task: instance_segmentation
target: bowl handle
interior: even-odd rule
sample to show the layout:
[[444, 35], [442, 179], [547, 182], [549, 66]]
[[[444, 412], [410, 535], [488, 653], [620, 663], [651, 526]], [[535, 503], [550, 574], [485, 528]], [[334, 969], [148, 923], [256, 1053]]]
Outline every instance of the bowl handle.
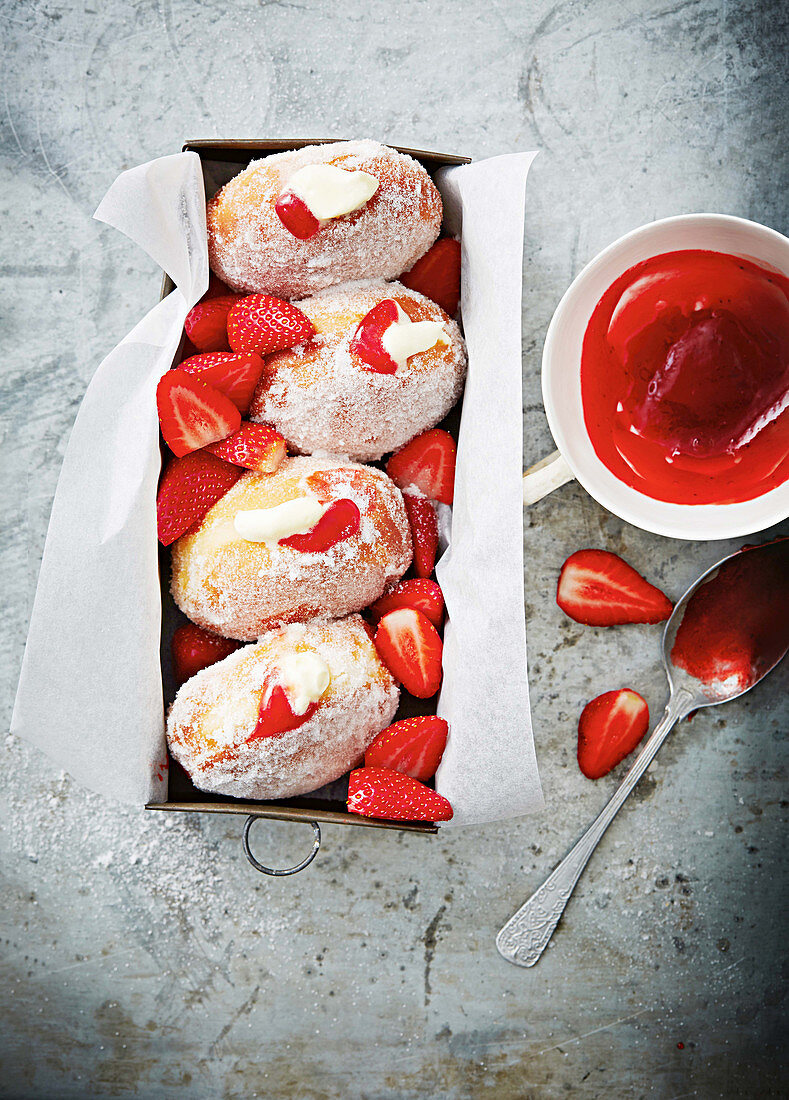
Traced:
[[575, 479], [571, 469], [561, 453], [557, 450], [547, 456], [526, 470], [523, 476], [523, 503], [528, 506], [535, 503], [561, 486]]

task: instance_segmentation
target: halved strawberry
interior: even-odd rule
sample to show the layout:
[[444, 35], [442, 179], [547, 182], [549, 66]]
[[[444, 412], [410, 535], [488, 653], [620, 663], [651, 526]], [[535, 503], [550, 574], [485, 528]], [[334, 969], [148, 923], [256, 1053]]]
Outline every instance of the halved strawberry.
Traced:
[[413, 544], [413, 560], [414, 570], [419, 578], [429, 578], [434, 569], [438, 544], [438, 527], [435, 509], [431, 501], [426, 498], [407, 493], [402, 493], [411, 531]]
[[286, 455], [286, 446], [284, 438], [273, 428], [267, 425], [247, 422], [242, 422], [240, 429], [232, 435], [216, 443], [210, 444], [206, 449], [223, 460], [262, 473], [268, 474], [276, 471]]
[[375, 739], [366, 751], [364, 759], [365, 767], [378, 767], [387, 768], [410, 776], [421, 781], [427, 780], [435, 774], [445, 748], [448, 732], [448, 723], [434, 714], [405, 719], [386, 727]]
[[402, 608], [412, 608], [419, 611], [426, 616], [437, 629], [441, 627], [444, 611], [444, 599], [439, 585], [434, 581], [420, 578], [401, 581], [391, 590], [370, 606], [369, 611], [376, 622], [389, 612]]
[[295, 237], [301, 240], [305, 240], [315, 235], [321, 228], [320, 222], [301, 198], [292, 192], [287, 191], [280, 195], [275, 205], [275, 210], [284, 227]]
[[326, 551], [336, 544], [357, 534], [360, 528], [361, 516], [359, 509], [355, 502], [346, 498], [332, 502], [312, 529], [306, 533], [292, 535], [278, 540], [280, 544], [305, 553], [318, 553]]
[[190, 453], [169, 463], [161, 479], [157, 496], [157, 516], [158, 536], [163, 545], [168, 546], [203, 518], [210, 509], [235, 483], [242, 474], [242, 470], [202, 450]]
[[431, 499], [449, 504], [453, 501], [456, 454], [455, 442], [450, 434], [442, 429], [434, 428], [423, 433], [413, 439], [391, 457], [387, 465], [387, 473], [401, 489], [415, 488]]
[[451, 317], [456, 313], [460, 299], [461, 247], [459, 241], [448, 238], [441, 238], [413, 266], [410, 270], [400, 277], [400, 282], [407, 287], [421, 293], [435, 302]]
[[227, 318], [227, 331], [231, 348], [237, 352], [254, 351], [264, 355], [310, 341], [315, 332], [315, 328], [307, 316], [292, 304], [267, 295], [255, 294], [236, 301]]
[[247, 741], [251, 741], [278, 735], [303, 725], [313, 715], [319, 704], [317, 702], [310, 704], [302, 714], [297, 714], [293, 711], [285, 689], [277, 684], [262, 696], [256, 728]]
[[391, 673], [409, 693], [418, 698], [428, 698], [436, 694], [440, 687], [442, 675], [442, 641], [435, 628], [427, 617], [419, 611], [412, 608], [403, 608], [386, 613], [380, 621], [375, 636], [375, 645], [380, 657]]
[[205, 298], [196, 304], [187, 315], [184, 326], [187, 336], [193, 345], [201, 352], [222, 351], [228, 349], [227, 317], [231, 309], [239, 300], [236, 295], [225, 295], [216, 297]]
[[433, 821], [449, 820], [453, 815], [453, 810], [448, 800], [417, 780], [386, 768], [366, 767], [350, 772], [347, 806], [349, 812], [368, 817], [375, 817], [387, 820]]
[[620, 689], [602, 694], [586, 705], [580, 717], [578, 729], [578, 763], [583, 774], [592, 780], [605, 775], [620, 763], [639, 743], [649, 728], [649, 716], [648, 705], [640, 695], [630, 689]]
[[672, 603], [660, 590], [649, 583], [626, 562], [611, 552], [595, 549], [582, 549], [571, 555], [562, 566], [557, 587], [557, 604], [574, 621], [589, 625], [602, 626], [630, 623], [656, 623], [666, 620], [672, 612]]
[[171, 641], [171, 649], [175, 679], [179, 686], [203, 669], [223, 659], [240, 647], [241, 643], [209, 632], [190, 622], [176, 628]]
[[240, 428], [241, 416], [237, 408], [231, 400], [212, 386], [207, 385], [194, 375], [177, 368], [166, 372], [157, 386], [157, 406], [162, 435], [173, 453], [179, 457], [231, 435]]
[[214, 352], [188, 357], [180, 365], [180, 369], [196, 375], [205, 383], [213, 386], [231, 400], [243, 416], [248, 412], [257, 384], [264, 369], [264, 360], [255, 352], [236, 353], [232, 352]]
[[391, 299], [385, 299], [372, 308], [360, 322], [350, 342], [350, 351], [358, 357], [366, 368], [376, 373], [393, 374], [398, 370], [398, 364], [386, 350], [383, 344], [383, 336], [387, 329], [398, 320], [398, 310], [396, 302]]

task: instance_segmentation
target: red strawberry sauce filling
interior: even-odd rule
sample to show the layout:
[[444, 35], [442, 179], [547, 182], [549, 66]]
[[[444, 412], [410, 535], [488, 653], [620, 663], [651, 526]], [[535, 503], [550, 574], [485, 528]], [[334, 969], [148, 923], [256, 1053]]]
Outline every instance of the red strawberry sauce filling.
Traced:
[[672, 661], [705, 684], [720, 684], [729, 681], [744, 689], [772, 667], [789, 645], [789, 538], [778, 541], [754, 554], [755, 547], [747, 548], [724, 564], [713, 578], [700, 586], [689, 602], [675, 639], [671, 654]]
[[584, 337], [581, 367], [581, 389], [586, 429], [598, 457], [619, 480], [655, 499], [684, 504], [720, 504], [752, 499], [782, 484], [789, 476], [789, 279], [745, 259], [713, 251], [685, 250], [656, 256], [630, 269], [612, 284], [595, 307]]
[[336, 544], [357, 534], [361, 524], [361, 515], [358, 507], [351, 499], [343, 498], [332, 503], [310, 531], [286, 537], [279, 540], [280, 544], [305, 553], [318, 553], [326, 551]]
[[285, 689], [277, 683], [262, 698], [257, 725], [254, 731], [248, 740], [252, 741], [284, 733], [303, 725], [316, 711], [318, 703], [311, 703], [302, 714], [297, 714], [293, 711]]

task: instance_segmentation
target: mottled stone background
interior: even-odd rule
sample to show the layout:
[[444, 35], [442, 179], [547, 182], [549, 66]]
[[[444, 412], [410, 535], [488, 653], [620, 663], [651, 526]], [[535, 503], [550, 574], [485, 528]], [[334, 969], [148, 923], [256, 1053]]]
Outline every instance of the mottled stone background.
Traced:
[[[672, 595], [735, 544], [683, 544], [640, 533], [602, 511], [579, 488], [569, 485], [529, 512], [526, 525], [528, 639], [535, 733], [548, 806], [541, 817], [429, 838], [327, 827], [323, 852], [308, 873], [281, 882], [262, 878], [242, 857], [239, 819], [158, 815], [113, 806], [83, 791], [26, 745], [9, 738], [3, 752], [1, 1093], [14, 1097], [323, 1098], [762, 1097], [781, 1095], [782, 1016], [787, 970], [783, 904], [787, 875], [783, 829], [789, 678], [785, 670], [744, 699], [679, 729], [598, 851], [544, 960], [531, 972], [507, 965], [494, 950], [495, 931], [543, 877], [612, 791], [622, 771], [592, 785], [575, 764], [575, 726], [582, 703], [602, 690], [632, 684], [658, 714], [665, 696], [657, 629], [584, 630], [561, 615], [552, 600], [558, 568], [569, 551], [588, 544], [622, 552]], [[538, 383], [542, 338], [551, 313], [570, 279], [598, 249], [637, 224], [677, 212], [715, 210], [751, 217], [787, 231], [786, 85], [787, 7], [778, 0], [564, 0], [297, 2], [265, 0], [72, 0], [64, 3], [4, 1], [2, 190], [3, 626], [0, 636], [10, 706], [60, 461], [82, 393], [97, 363], [159, 296], [160, 272], [125, 239], [90, 218], [116, 173], [198, 137], [361, 136], [476, 156], [539, 147], [528, 195], [523, 331], [526, 462], [551, 448]], [[310, 840], [303, 826], [259, 824], [255, 842], [274, 864], [297, 860]]]

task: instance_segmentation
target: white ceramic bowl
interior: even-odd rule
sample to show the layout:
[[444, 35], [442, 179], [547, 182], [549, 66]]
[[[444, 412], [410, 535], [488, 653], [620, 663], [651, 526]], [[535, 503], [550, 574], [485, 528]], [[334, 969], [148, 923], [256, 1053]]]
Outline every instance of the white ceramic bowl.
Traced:
[[737, 255], [771, 267], [789, 277], [789, 239], [774, 230], [740, 218], [710, 213], [684, 215], [653, 222], [628, 233], [604, 250], [579, 273], [563, 297], [550, 323], [543, 350], [542, 383], [544, 406], [553, 437], [572, 474], [599, 503], [624, 520], [642, 529], [669, 537], [692, 540], [710, 540], [730, 538], [762, 530], [789, 516], [789, 482], [747, 502], [716, 505], [682, 505], [656, 500], [622, 483], [597, 457], [585, 428], [581, 398], [580, 371], [583, 338], [591, 314], [606, 289], [629, 268], [651, 257], [680, 249], [705, 249]]

